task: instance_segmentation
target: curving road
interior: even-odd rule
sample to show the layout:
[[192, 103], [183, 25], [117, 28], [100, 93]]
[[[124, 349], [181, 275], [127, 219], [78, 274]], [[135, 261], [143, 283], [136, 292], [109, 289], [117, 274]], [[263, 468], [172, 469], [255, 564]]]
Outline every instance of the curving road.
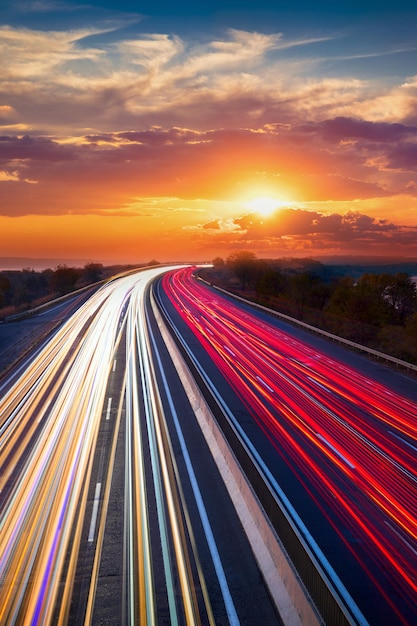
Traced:
[[[410, 625], [417, 622], [417, 442], [416, 438], [417, 394], [413, 381], [308, 335], [222, 295], [195, 279], [193, 268], [154, 268], [114, 279], [99, 289], [0, 384], [0, 624], [298, 624], [320, 624], [316, 608], [302, 593], [306, 606], [295, 609], [269, 569], [280, 545], [270, 530], [275, 527], [328, 624]], [[249, 528], [253, 516], [258, 527], [267, 526], [266, 553]], [[315, 589], [318, 579], [325, 581], [325, 603], [320, 607], [322, 591]], [[258, 498], [253, 498], [247, 479], [251, 481]], [[292, 534], [302, 549], [292, 547]]]
[[101, 288], [1, 385], [0, 392], [0, 624], [228, 624], [281, 623], [250, 546], [165, 345], [150, 304], [149, 285], [168, 268], [158, 268], [115, 279]]
[[[196, 280], [191, 268], [165, 274], [161, 282], [159, 297], [179, 334], [202, 365], [225, 398], [238, 397], [242, 407], [235, 402], [230, 417], [260, 459], [271, 485], [293, 519], [293, 523], [304, 537], [320, 566], [350, 608], [354, 622], [387, 625], [417, 623], [417, 406], [414, 383], [409, 381], [409, 398], [363, 371], [377, 368], [358, 357], [359, 367], [348, 365], [339, 359], [349, 353], [333, 356], [325, 342], [316, 340], [319, 348], [296, 336], [296, 331], [225, 297]], [[220, 375], [214, 373], [213, 364]]]

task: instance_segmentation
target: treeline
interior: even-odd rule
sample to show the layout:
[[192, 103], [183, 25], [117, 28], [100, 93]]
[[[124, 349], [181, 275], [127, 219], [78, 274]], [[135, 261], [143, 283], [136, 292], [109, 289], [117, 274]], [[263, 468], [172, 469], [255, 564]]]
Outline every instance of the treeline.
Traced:
[[88, 263], [82, 268], [70, 267], [66, 265], [59, 265], [54, 269], [46, 269], [42, 271], [36, 271], [30, 268], [26, 268], [22, 270], [5, 270], [0, 273], [0, 316], [4, 317], [12, 312], [25, 310], [49, 300], [72, 292], [77, 289], [99, 281], [104, 278], [105, 269], [101, 263]]
[[225, 261], [219, 257], [213, 260], [213, 268], [203, 271], [207, 279], [286, 314], [335, 334], [411, 362], [417, 362], [417, 290], [415, 282], [408, 273], [402, 271], [392, 272], [366, 272], [358, 277], [338, 273], [338, 269], [311, 259], [273, 260], [258, 259], [249, 251], [233, 252]]
[[72, 267], [65, 264], [58, 265], [55, 269], [46, 269], [42, 271], [36, 271], [30, 268], [26, 268], [22, 270], [0, 270], [0, 320], [17, 312], [24, 311], [97, 282], [114, 276], [120, 273], [137, 269], [141, 267], [149, 267], [159, 265], [159, 261], [153, 259], [145, 264], [105, 266], [101, 263], [91, 262], [81, 267]]

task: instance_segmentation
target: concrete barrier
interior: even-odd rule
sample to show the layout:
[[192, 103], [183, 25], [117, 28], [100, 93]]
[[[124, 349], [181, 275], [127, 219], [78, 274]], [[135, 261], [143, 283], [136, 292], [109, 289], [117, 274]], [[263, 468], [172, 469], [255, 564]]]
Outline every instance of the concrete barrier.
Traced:
[[184, 360], [168, 328], [159, 311], [154, 299], [152, 303], [155, 317], [170, 355], [176, 368], [202, 431], [240, 519], [274, 603], [283, 621], [286, 626], [321, 626], [323, 622], [310, 599], [300, 578], [287, 557], [285, 550], [269, 521], [252, 488], [241, 469], [230, 447], [218, 425], [202, 393]]

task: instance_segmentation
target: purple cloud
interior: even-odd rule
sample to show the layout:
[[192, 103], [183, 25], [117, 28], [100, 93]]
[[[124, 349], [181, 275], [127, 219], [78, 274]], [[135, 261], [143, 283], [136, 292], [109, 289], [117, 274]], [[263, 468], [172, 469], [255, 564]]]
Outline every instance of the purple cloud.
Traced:
[[359, 139], [378, 142], [394, 142], [413, 137], [417, 137], [417, 127], [413, 126], [409, 126], [399, 123], [375, 122], [352, 118], [342, 117], [326, 120], [314, 126], [306, 127], [310, 132], [319, 131], [325, 139], [334, 142], [338, 142], [344, 139]]

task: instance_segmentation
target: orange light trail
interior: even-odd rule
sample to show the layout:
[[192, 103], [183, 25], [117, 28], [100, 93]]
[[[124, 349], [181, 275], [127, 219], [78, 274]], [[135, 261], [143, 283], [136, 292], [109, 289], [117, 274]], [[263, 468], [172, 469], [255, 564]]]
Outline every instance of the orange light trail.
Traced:
[[[412, 402], [355, 370], [331, 358], [274, 326], [243, 310], [224, 297], [207, 289], [201, 282], [194, 279], [192, 269], [184, 269], [163, 277], [163, 288], [178, 312], [195, 334], [216, 365], [247, 407], [256, 422], [274, 446], [278, 454], [285, 455], [299, 478], [350, 550], [355, 551], [341, 530], [347, 527], [366, 547], [367, 553], [378, 567], [390, 572], [403, 601], [415, 606], [417, 590], [417, 443], [416, 436], [417, 406]], [[401, 619], [401, 607], [395, 606], [388, 593], [380, 589]], [[313, 484], [319, 496], [313, 494], [309, 485]]]

